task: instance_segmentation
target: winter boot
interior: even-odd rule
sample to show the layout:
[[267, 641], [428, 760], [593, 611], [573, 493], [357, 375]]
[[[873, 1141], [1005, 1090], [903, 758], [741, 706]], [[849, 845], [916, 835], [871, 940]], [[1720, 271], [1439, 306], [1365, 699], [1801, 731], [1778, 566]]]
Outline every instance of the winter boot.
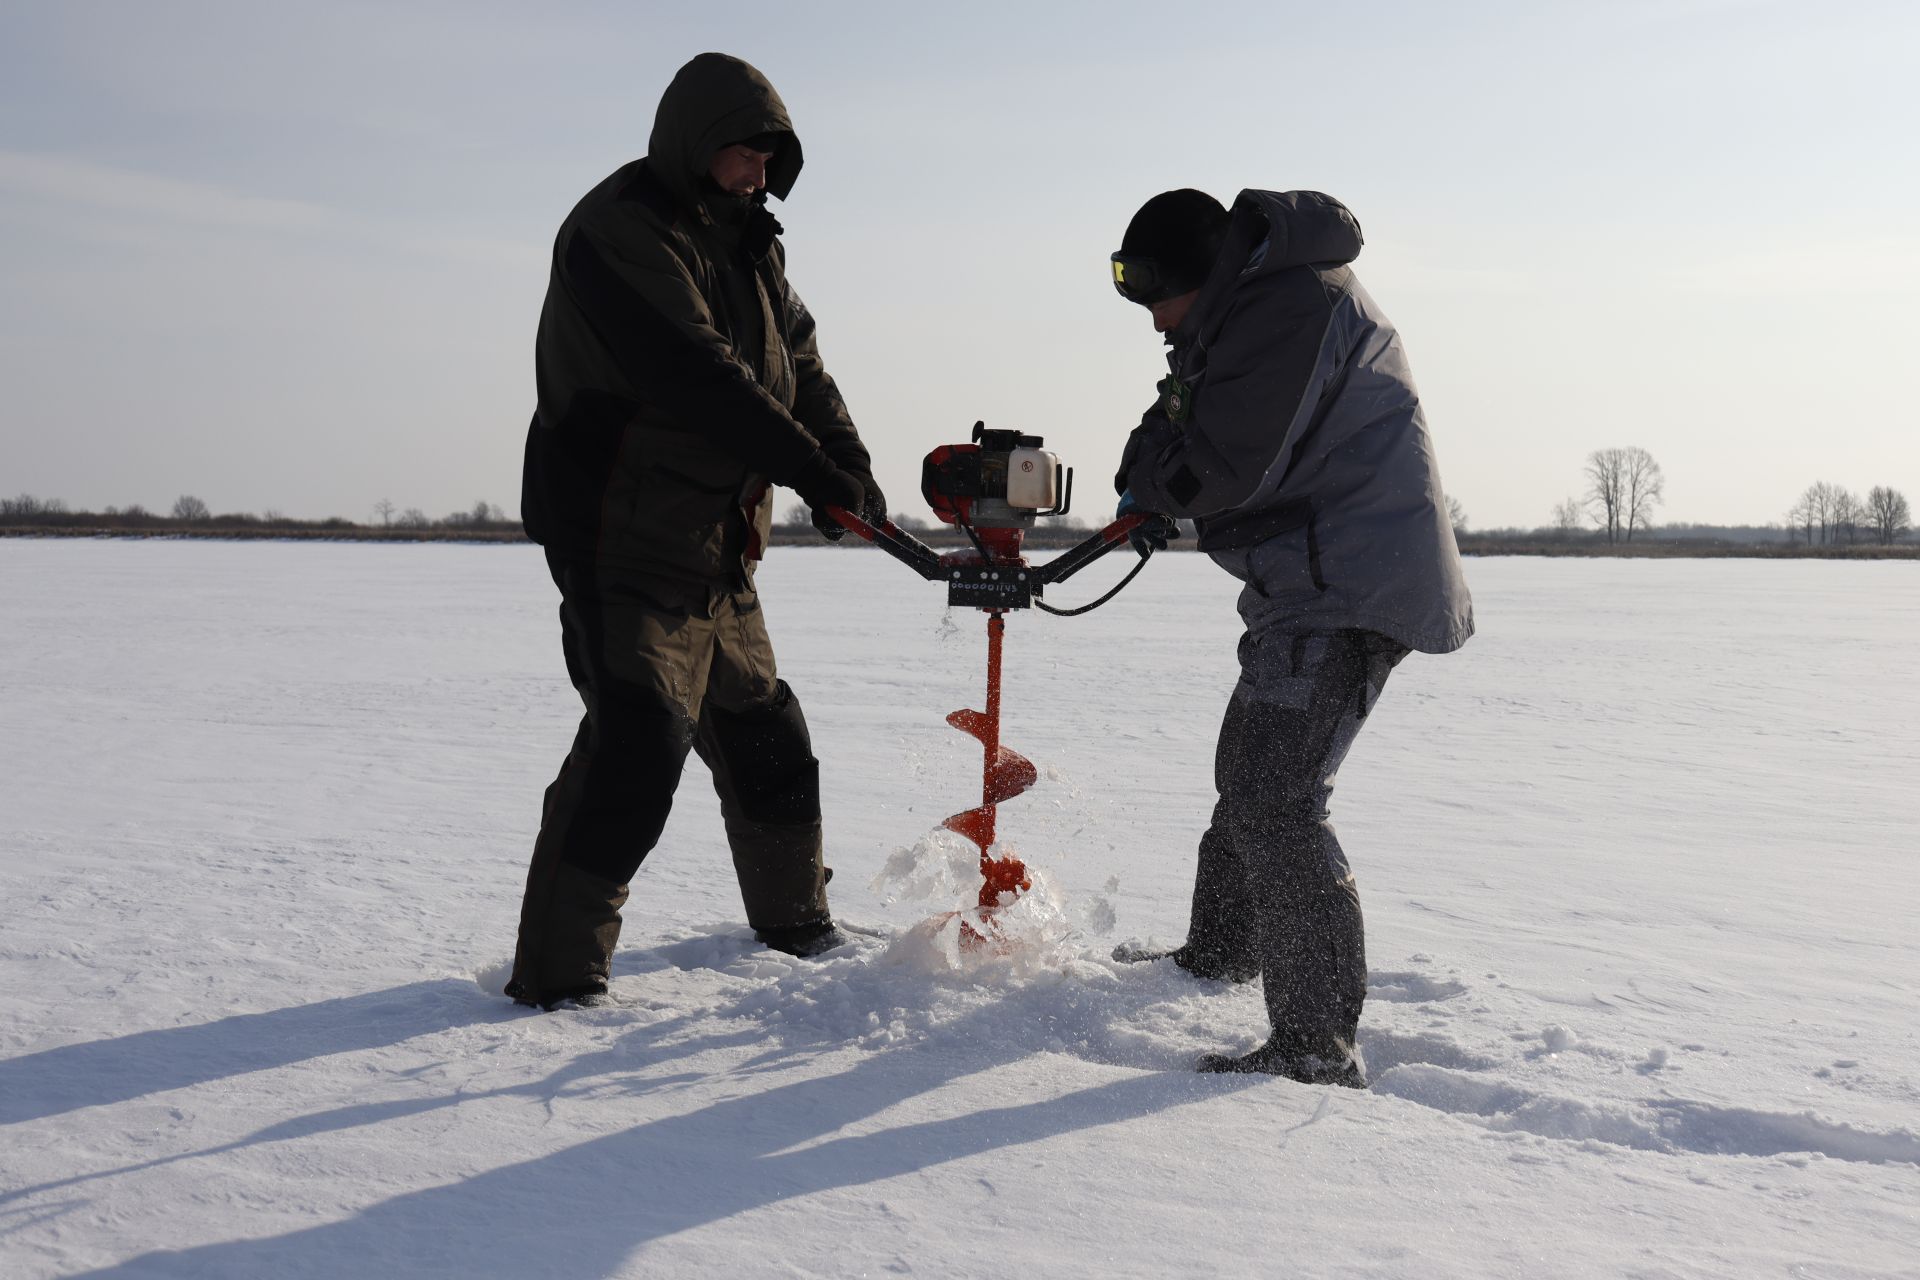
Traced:
[[542, 1006], [547, 1013], [559, 1010], [596, 1009], [616, 1006], [621, 1002], [607, 990], [583, 992], [579, 994], [568, 996]]
[[523, 908], [513, 971], [504, 993], [518, 1003], [550, 1010], [565, 1002], [586, 1003], [607, 993], [611, 957], [621, 929], [620, 909], [628, 899], [628, 887], [565, 864], [544, 863], [537, 854]]
[[1196, 1067], [1202, 1073], [1251, 1074], [1278, 1075], [1304, 1084], [1331, 1085], [1360, 1089], [1367, 1088], [1364, 1065], [1356, 1045], [1336, 1037], [1326, 1039], [1312, 1048], [1304, 1048], [1297, 1042], [1283, 1041], [1277, 1035], [1248, 1054], [1237, 1056], [1218, 1053], [1203, 1055]]
[[1216, 952], [1200, 950], [1189, 945], [1171, 949], [1149, 949], [1122, 945], [1114, 948], [1111, 958], [1120, 963], [1138, 963], [1170, 958], [1182, 969], [1202, 980], [1244, 983], [1260, 975], [1259, 965], [1251, 961], [1230, 959]]
[[813, 959], [848, 943], [848, 939], [834, 924], [830, 918], [805, 925], [755, 930], [755, 938], [770, 949], [800, 958]]
[[504, 993], [519, 1004], [549, 1012], [562, 1008], [594, 1008], [609, 1005], [612, 1001], [605, 984], [582, 984], [570, 990], [558, 991], [549, 990], [537, 991], [517, 980], [508, 982]]

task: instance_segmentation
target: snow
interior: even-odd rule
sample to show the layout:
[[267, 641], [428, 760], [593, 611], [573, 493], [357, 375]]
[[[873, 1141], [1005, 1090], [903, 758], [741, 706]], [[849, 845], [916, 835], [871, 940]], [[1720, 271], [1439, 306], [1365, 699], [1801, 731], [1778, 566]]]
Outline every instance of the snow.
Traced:
[[[1115, 943], [1180, 941], [1195, 842], [1211, 807], [1211, 741], [1233, 677], [1233, 583], [1196, 555], [1163, 555], [1112, 605], [1076, 620], [1019, 614], [1008, 623], [1005, 740], [1041, 766], [1039, 786], [1001, 808], [1001, 832], [1040, 878], [997, 956], [955, 946], [968, 852], [937, 825], [977, 795], [978, 746], [941, 719], [982, 699], [984, 624], [875, 553], [779, 548], [761, 576], [768, 617], [823, 759], [833, 898], [853, 942], [812, 964], [759, 949], [743, 925], [716, 810], [696, 759], [665, 837], [637, 881], [608, 1007], [535, 1015], [499, 997], [538, 806], [579, 714], [560, 663], [552, 586], [531, 548], [17, 541], [0, 543], [0, 1253], [0, 1275], [259, 1276], [1920, 1276], [1920, 808], [1912, 640], [1920, 631], [1920, 579], [1906, 563], [1473, 560], [1481, 633], [1461, 654], [1402, 663], [1342, 775], [1334, 809], [1367, 909], [1372, 984], [1361, 1040], [1374, 1082], [1366, 1093], [1191, 1072], [1200, 1052], [1251, 1047], [1265, 1033], [1258, 988], [1194, 982], [1168, 963], [1114, 964]], [[1103, 563], [1053, 594], [1078, 604], [1118, 575]]]

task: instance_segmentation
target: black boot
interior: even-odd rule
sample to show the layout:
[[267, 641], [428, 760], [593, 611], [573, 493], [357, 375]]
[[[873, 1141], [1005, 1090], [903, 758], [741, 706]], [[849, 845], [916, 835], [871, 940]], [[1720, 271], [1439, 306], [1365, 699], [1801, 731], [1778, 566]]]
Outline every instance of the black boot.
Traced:
[[755, 938], [770, 949], [801, 958], [816, 958], [849, 942], [848, 938], [838, 930], [831, 919], [808, 924], [781, 928], [755, 930]]
[[519, 1004], [550, 1012], [560, 1008], [591, 1008], [607, 1006], [613, 1002], [604, 983], [590, 983], [559, 991], [535, 991], [522, 982], [510, 981], [503, 992]]
[[1248, 1054], [1237, 1056], [1216, 1053], [1204, 1055], [1196, 1066], [1201, 1073], [1261, 1074], [1278, 1075], [1304, 1084], [1331, 1085], [1360, 1089], [1367, 1087], [1363, 1063], [1357, 1049], [1347, 1041], [1332, 1036], [1310, 1048], [1302, 1047], [1299, 1042], [1285, 1041], [1276, 1036]]
[[555, 860], [547, 849], [537, 850], [522, 913], [514, 966], [504, 993], [518, 1003], [550, 1010], [567, 1001], [582, 1002], [606, 995], [611, 961], [621, 928], [620, 909], [628, 899], [628, 887]]
[[1252, 961], [1231, 959], [1216, 952], [1203, 951], [1187, 945], [1172, 949], [1153, 950], [1122, 945], [1113, 949], [1112, 958], [1120, 963], [1138, 963], [1170, 958], [1180, 967], [1197, 978], [1205, 980], [1244, 983], [1260, 975], [1260, 968]]

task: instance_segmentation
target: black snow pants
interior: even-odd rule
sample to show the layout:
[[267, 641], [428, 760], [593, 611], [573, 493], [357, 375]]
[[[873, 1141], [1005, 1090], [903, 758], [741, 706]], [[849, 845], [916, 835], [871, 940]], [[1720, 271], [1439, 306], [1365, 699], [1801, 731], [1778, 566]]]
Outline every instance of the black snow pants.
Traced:
[[1377, 633], [1361, 630], [1301, 634], [1275, 630], [1244, 634], [1238, 649], [1242, 672], [1227, 709], [1216, 749], [1217, 804], [1199, 851], [1188, 946], [1226, 971], [1261, 972], [1274, 1036], [1300, 1053], [1324, 1051], [1330, 1039], [1352, 1044], [1366, 991], [1367, 968], [1358, 888], [1327, 813], [1336, 773], [1405, 647]]
[[612, 574], [550, 555], [549, 564], [562, 595], [561, 618], [567, 668], [586, 709], [570, 752], [547, 793], [524, 895], [510, 995], [532, 1004], [605, 990], [630, 881], [663, 832], [688, 752], [696, 751], [712, 772], [748, 922], [754, 929], [783, 929], [827, 920], [818, 770], [800, 703], [778, 673], [756, 593]]

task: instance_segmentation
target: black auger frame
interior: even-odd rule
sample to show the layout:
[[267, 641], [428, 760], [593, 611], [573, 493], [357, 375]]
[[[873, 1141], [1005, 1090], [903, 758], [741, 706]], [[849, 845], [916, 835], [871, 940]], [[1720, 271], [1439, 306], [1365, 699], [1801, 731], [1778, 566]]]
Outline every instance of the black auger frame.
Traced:
[[[1038, 604], [1046, 586], [1061, 582], [1102, 556], [1128, 543], [1130, 534], [1141, 525], [1163, 518], [1140, 514], [1123, 515], [1051, 561], [1029, 566], [1022, 557], [998, 560], [976, 539], [974, 552], [957, 552], [943, 556], [889, 519], [876, 525], [840, 507], [830, 507], [827, 512], [847, 529], [877, 546], [928, 580], [946, 582], [949, 606], [999, 610], [1023, 609]], [[1141, 552], [1142, 562], [1152, 553], [1149, 547]]]

